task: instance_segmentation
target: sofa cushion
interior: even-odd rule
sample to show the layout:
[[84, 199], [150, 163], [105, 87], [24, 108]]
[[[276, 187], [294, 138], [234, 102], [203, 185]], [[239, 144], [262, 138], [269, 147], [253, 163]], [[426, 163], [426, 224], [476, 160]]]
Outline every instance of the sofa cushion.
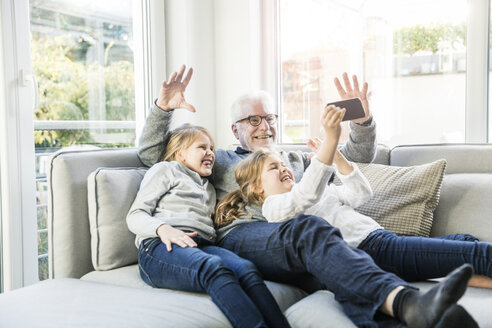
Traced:
[[492, 174], [488, 173], [457, 173], [446, 175], [443, 180], [440, 202], [434, 213], [434, 220], [432, 231], [432, 236], [439, 236], [457, 233], [469, 233], [484, 241], [492, 242], [492, 229], [483, 227], [490, 227], [490, 221], [492, 217], [492, 204], [489, 197], [492, 193]]
[[206, 295], [200, 296], [181, 293], [164, 292], [158, 289], [147, 289], [126, 287], [68, 278], [62, 278], [45, 281], [4, 294], [0, 294], [0, 327], [47, 327], [51, 328], [80, 327], [102, 328], [137, 327], [155, 328], [166, 327], [178, 327], [231, 328], [230, 323], [220, 310]]
[[[150, 289], [154, 289], [143, 281], [140, 277], [138, 269], [138, 265], [131, 265], [108, 271], [94, 271], [84, 275], [81, 279], [83, 280], [110, 284], [131, 287]], [[305, 297], [307, 294], [299, 288], [280, 283], [264, 281], [279, 305], [282, 311], [284, 311], [293, 304]], [[172, 293], [178, 293], [182, 294], [191, 295], [210, 298], [207, 294], [201, 293], [195, 293], [166, 289], [158, 289]]]
[[147, 169], [143, 168], [99, 168], [88, 176], [88, 195], [89, 217], [91, 236], [91, 256], [93, 265], [96, 270], [108, 270], [135, 263], [137, 262], [137, 249], [135, 245], [135, 235], [129, 231], [126, 222], [126, 216], [135, 198], [144, 175]]
[[[431, 163], [408, 167], [401, 167], [361, 163], [357, 164], [368, 180], [374, 192], [374, 196], [367, 202], [355, 210], [373, 218], [386, 229], [401, 235], [422, 236], [430, 236], [433, 220], [433, 212], [439, 200], [440, 190], [446, 164], [446, 160], [439, 160]], [[339, 184], [339, 180], [334, 181]]]

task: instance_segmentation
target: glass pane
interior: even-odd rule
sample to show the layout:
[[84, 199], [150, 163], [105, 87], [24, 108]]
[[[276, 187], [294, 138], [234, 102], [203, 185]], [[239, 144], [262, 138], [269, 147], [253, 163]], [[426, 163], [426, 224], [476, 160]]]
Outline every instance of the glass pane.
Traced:
[[[326, 103], [340, 99], [332, 81], [344, 73], [355, 74], [369, 83], [371, 109], [378, 125], [378, 141], [390, 146], [398, 144], [454, 142], [464, 142], [465, 132], [466, 21], [467, 17], [467, 0], [400, 0], [390, 1], [376, 0], [328, 1], [306, 0], [280, 0], [280, 44], [282, 81], [281, 85], [283, 142], [303, 142], [309, 137], [319, 135], [319, 111]], [[348, 137], [346, 131], [341, 139]]]
[[31, 40], [31, 52], [33, 71], [36, 77], [38, 88], [38, 104], [34, 111], [36, 164], [37, 208], [39, 258], [39, 276], [41, 280], [48, 277], [47, 240], [47, 194], [46, 169], [50, 154], [63, 147], [120, 147], [135, 146], [135, 100], [133, 38], [132, 23], [132, 0], [81, 0], [76, 2], [68, 0], [30, 0]]

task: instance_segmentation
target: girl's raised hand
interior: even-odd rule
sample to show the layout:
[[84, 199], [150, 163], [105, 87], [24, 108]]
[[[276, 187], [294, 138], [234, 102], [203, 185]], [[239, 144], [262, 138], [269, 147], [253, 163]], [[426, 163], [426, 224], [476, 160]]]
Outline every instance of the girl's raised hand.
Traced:
[[197, 236], [197, 232], [190, 233], [186, 233], [167, 224], [163, 224], [157, 229], [157, 233], [161, 240], [166, 246], [168, 252], [172, 252], [172, 244], [176, 244], [182, 248], [191, 247], [197, 247], [196, 242], [191, 238]]
[[331, 105], [324, 108], [321, 115], [321, 123], [325, 133], [325, 140], [333, 143], [338, 144], [341, 132], [341, 128], [340, 123], [341, 123], [346, 111], [345, 109], [341, 109], [332, 105]]
[[156, 104], [159, 108], [165, 111], [169, 111], [178, 108], [184, 108], [192, 112], [196, 111], [193, 105], [189, 104], [184, 97], [184, 93], [193, 73], [193, 69], [189, 68], [188, 72], [183, 80], [183, 76], [187, 66], [183, 65], [180, 70], [181, 71], [172, 73], [167, 81], [163, 81]]

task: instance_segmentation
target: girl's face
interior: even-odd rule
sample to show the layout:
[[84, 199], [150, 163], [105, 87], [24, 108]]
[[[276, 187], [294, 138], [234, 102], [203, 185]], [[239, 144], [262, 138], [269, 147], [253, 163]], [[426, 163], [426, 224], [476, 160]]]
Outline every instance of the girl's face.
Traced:
[[199, 134], [195, 139], [193, 143], [188, 148], [180, 150], [176, 153], [176, 160], [180, 162], [190, 169], [196, 172], [201, 176], [211, 176], [212, 170], [215, 160], [215, 155], [213, 151], [214, 150], [212, 144], [210, 140], [207, 136], [203, 134]]
[[287, 168], [282, 160], [279, 156], [269, 156], [266, 160], [262, 169], [260, 186], [257, 186], [256, 191], [261, 194], [262, 192], [265, 199], [272, 195], [288, 192], [291, 190], [295, 183], [292, 171], [288, 168]]

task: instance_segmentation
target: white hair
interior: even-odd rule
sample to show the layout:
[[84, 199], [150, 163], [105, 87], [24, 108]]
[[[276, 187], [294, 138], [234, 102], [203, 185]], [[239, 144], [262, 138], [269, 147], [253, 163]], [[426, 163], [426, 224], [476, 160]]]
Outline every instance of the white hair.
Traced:
[[231, 109], [231, 117], [232, 123], [234, 123], [241, 118], [242, 110], [243, 105], [248, 104], [258, 103], [258, 102], [262, 104], [264, 109], [268, 112], [268, 111], [273, 113], [275, 112], [274, 107], [274, 102], [272, 96], [267, 92], [263, 90], [256, 90], [258, 91], [253, 91], [245, 94], [237, 98], [233, 103]]

